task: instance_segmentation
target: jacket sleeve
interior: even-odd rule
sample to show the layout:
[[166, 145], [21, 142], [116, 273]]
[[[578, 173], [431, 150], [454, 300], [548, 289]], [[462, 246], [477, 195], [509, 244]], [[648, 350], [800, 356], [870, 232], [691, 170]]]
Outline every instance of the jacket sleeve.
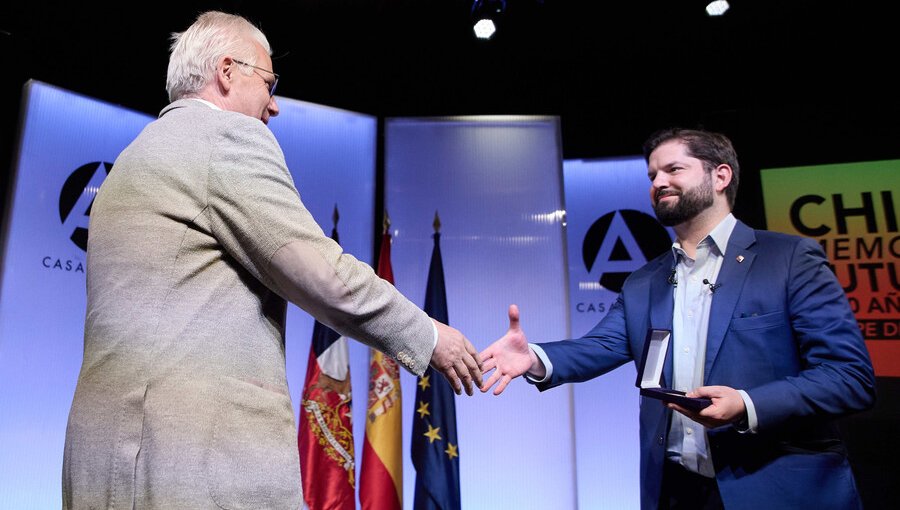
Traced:
[[610, 308], [606, 316], [589, 332], [580, 338], [539, 344], [552, 363], [553, 369], [551, 376], [545, 381], [536, 385], [542, 391], [567, 383], [586, 381], [606, 373], [632, 360], [625, 324], [625, 303], [621, 294]]
[[369, 345], [396, 359], [414, 374], [422, 374], [427, 369], [435, 343], [434, 325], [425, 313], [402, 295], [393, 285], [377, 276], [369, 265], [342, 251], [340, 246], [325, 235], [301, 201], [277, 141], [268, 129], [258, 120], [239, 115], [228, 115], [215, 143], [216, 148], [208, 167], [208, 215], [216, 237], [237, 261], [268, 287], [340, 333]]
[[787, 316], [800, 357], [800, 371], [795, 375], [775, 380], [746, 390], [753, 402], [759, 419], [759, 430], [771, 429], [793, 419], [818, 415], [839, 416], [866, 409], [873, 405], [875, 398], [875, 376], [868, 352], [843, 289], [830, 268], [822, 248], [811, 239], [802, 238], [794, 245], [787, 284]]

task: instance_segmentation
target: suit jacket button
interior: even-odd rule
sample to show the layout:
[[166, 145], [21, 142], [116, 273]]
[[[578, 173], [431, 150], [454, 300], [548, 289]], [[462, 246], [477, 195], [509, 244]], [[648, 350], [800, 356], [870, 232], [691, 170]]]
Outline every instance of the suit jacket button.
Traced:
[[659, 445], [663, 445], [664, 438], [662, 437], [664, 436], [659, 436], [657, 441]]

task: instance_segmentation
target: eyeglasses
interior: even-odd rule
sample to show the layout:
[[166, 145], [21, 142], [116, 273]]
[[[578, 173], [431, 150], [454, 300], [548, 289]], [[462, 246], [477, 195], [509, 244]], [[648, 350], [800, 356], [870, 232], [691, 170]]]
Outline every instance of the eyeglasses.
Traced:
[[275, 73], [272, 71], [235, 59], [232, 59], [235, 63], [246, 66], [266, 72], [273, 75], [275, 80], [270, 83], [266, 80], [260, 75], [263, 79], [266, 84], [267, 85], [270, 97], [274, 95], [279, 78], [279, 74]]

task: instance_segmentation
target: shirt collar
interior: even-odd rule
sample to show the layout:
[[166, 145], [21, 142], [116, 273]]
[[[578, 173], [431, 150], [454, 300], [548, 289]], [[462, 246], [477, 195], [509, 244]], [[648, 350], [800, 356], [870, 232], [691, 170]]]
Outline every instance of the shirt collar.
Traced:
[[718, 249], [721, 254], [724, 255], [729, 240], [737, 221], [733, 214], [729, 213], [707, 236]]
[[[726, 217], [722, 219], [718, 225], [700, 242], [706, 242], [710, 243], [716, 247], [720, 254], [724, 256], [728, 242], [735, 226], [737, 221], [733, 214], [729, 213]], [[677, 240], [672, 243], [672, 252], [674, 260], [677, 264], [679, 254], [683, 252], [680, 241]]]
[[185, 98], [188, 100], [196, 101], [204, 104], [216, 110], [217, 110], [221, 111], [222, 109], [213, 103], [204, 99], [203, 99], [196, 97], [192, 97], [190, 98]]

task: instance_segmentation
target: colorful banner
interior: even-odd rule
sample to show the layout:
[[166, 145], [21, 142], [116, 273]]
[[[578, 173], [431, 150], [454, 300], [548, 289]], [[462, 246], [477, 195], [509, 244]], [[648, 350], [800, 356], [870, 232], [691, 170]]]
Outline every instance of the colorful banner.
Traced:
[[817, 239], [823, 247], [855, 313], [870, 353], [877, 377], [900, 377], [900, 239], [898, 213], [900, 182], [900, 160], [879, 161], [763, 170], [761, 176], [767, 226], [771, 230], [801, 235]]

